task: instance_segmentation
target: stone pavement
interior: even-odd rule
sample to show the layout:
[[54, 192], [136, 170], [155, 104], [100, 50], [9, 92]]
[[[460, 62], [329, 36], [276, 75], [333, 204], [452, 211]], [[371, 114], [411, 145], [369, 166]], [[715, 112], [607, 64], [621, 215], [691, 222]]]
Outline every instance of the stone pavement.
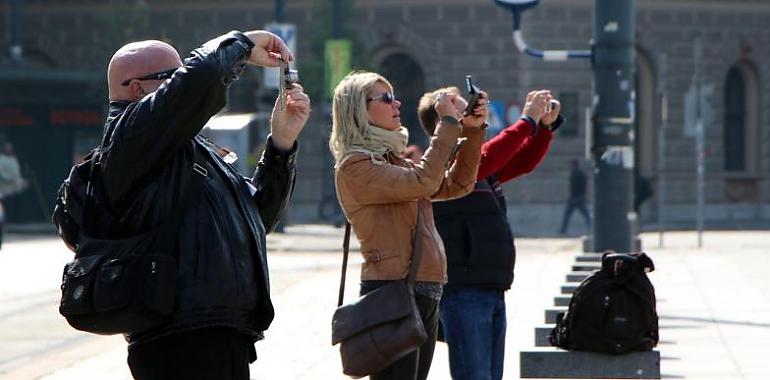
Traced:
[[[695, 232], [666, 232], [665, 248], [657, 247], [657, 234], [642, 233], [643, 247], [655, 262], [657, 270], [649, 275], [657, 291], [660, 328], [661, 373], [663, 378], [708, 379], [770, 379], [770, 346], [765, 342], [770, 341], [770, 231], [713, 231], [704, 234], [704, 248], [698, 249]], [[330, 345], [330, 319], [336, 305], [342, 230], [326, 226], [287, 226], [286, 233], [270, 235], [268, 239], [276, 318], [264, 341], [257, 343], [258, 360], [251, 368], [251, 379], [342, 379], [337, 348]], [[51, 239], [30, 243], [24, 239], [11, 240], [0, 252], [0, 334], [0, 379], [80, 380], [85, 379], [130, 379], [125, 363], [125, 345], [120, 337], [96, 337], [71, 331], [65, 343], [51, 344], [53, 337], [31, 329], [29, 325], [3, 317], [25, 307], [6, 311], [6, 299], [13, 300], [16, 293], [30, 294], [47, 293], [39, 302], [53, 304], [41, 313], [54, 320], [45, 325], [49, 331], [69, 331], [55, 310], [58, 261], [35, 271], [22, 267], [19, 260], [41, 244], [54, 244]], [[517, 239], [518, 256], [514, 288], [505, 294], [508, 307], [508, 325], [505, 379], [519, 378], [519, 351], [534, 347], [534, 327], [543, 323], [543, 311], [550, 307], [581, 246], [577, 238]], [[26, 359], [3, 352], [2, 347], [23, 339], [49, 351]], [[429, 380], [449, 379], [445, 345], [438, 344]], [[353, 253], [347, 284], [347, 300], [352, 300], [357, 293], [358, 255]], [[37, 272], [34, 285], [18, 285], [6, 278], [21, 270]]]

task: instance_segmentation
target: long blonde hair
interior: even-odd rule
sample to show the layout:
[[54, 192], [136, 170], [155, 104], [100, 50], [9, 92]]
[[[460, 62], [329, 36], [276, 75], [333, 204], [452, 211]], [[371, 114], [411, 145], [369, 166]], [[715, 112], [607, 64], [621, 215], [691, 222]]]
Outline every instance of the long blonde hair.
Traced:
[[373, 161], [380, 161], [388, 151], [398, 155], [402, 153], [406, 146], [408, 135], [406, 128], [402, 127], [395, 131], [391, 131], [370, 125], [366, 99], [368, 94], [377, 82], [387, 87], [389, 91], [393, 92], [393, 87], [389, 81], [377, 73], [354, 71], [344, 77], [335, 89], [333, 98], [332, 111], [333, 126], [329, 141], [329, 147], [335, 159], [335, 163], [339, 164], [346, 155], [352, 152], [361, 152], [371, 154]]

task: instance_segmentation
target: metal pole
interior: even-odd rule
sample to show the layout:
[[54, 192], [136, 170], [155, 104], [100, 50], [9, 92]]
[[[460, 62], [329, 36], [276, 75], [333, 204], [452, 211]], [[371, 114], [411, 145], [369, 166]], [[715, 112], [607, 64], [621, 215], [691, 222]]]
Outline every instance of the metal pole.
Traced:
[[332, 38], [337, 39], [342, 38], [342, 7], [341, 0], [333, 0], [332, 17]]
[[695, 96], [696, 110], [696, 162], [697, 167], [696, 171], [697, 175], [697, 215], [696, 219], [698, 235], [698, 247], [701, 248], [703, 244], [704, 204], [704, 195], [705, 187], [704, 183], [705, 163], [705, 144], [703, 112], [702, 106], [703, 68], [703, 42], [701, 37], [696, 37], [694, 48], [695, 70], [695, 82], [696, 92]]
[[285, 11], [285, 4], [284, 0], [275, 0], [275, 22], [280, 23], [284, 21], [285, 14], [284, 9]]
[[660, 97], [661, 117], [661, 124], [658, 130], [658, 190], [658, 221], [659, 247], [663, 249], [664, 243], [664, 228], [665, 192], [665, 149], [666, 138], [665, 134], [667, 126], [668, 118], [667, 85], [667, 54], [660, 54], [658, 62], [659, 71], [658, 80], [658, 92]]
[[23, 51], [22, 46], [23, 24], [23, 18], [24, 14], [23, 9], [23, 0], [10, 0], [10, 10], [7, 14], [8, 20], [9, 49], [8, 53], [13, 65], [17, 66], [21, 65]]
[[594, 36], [593, 65], [595, 80], [593, 145], [594, 176], [594, 198], [593, 251], [600, 252], [610, 249], [620, 252], [631, 252], [633, 245], [632, 222], [635, 218], [632, 205], [634, 156], [633, 151], [634, 106], [635, 24], [635, 0], [596, 0], [594, 7]]

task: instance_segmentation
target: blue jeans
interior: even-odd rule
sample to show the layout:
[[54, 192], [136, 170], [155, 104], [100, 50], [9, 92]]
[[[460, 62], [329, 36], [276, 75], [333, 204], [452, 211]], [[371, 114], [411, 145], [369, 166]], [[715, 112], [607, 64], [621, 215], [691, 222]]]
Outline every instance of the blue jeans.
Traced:
[[450, 369], [453, 380], [497, 380], [502, 379], [505, 347], [506, 319], [506, 313], [504, 297], [504, 291], [499, 289], [463, 288], [446, 288], [440, 303], [440, 317], [444, 331], [444, 338], [448, 346]]

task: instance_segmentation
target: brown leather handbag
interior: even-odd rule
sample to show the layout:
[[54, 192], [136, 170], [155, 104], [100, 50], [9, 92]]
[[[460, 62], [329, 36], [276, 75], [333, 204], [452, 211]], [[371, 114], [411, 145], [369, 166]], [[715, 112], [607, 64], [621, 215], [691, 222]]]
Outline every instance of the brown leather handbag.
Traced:
[[413, 258], [407, 278], [389, 283], [366, 294], [353, 303], [342, 305], [350, 237], [350, 223], [346, 224], [345, 235], [343, 246], [344, 253], [338, 303], [332, 322], [332, 345], [340, 344], [340, 352], [344, 374], [356, 378], [367, 376], [382, 370], [394, 362], [417, 349], [428, 338], [414, 296], [414, 284], [421, 257], [420, 235], [422, 223], [422, 214], [418, 204], [417, 225], [413, 239]]

